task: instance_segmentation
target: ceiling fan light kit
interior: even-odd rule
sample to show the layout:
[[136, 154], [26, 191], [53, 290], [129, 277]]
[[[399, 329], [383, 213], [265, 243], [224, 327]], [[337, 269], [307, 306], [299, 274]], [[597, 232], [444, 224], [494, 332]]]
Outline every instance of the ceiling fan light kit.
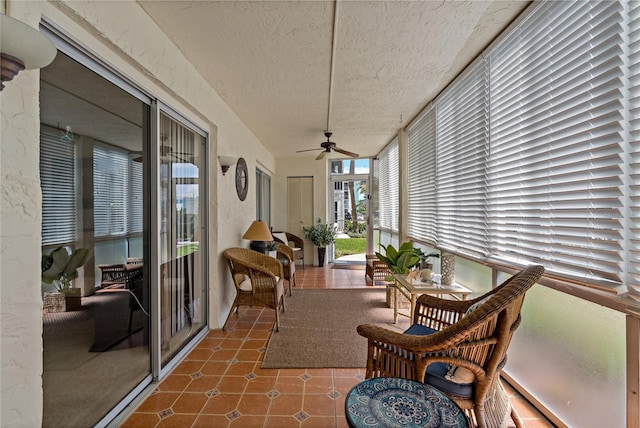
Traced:
[[321, 148], [312, 149], [298, 150], [297, 153], [318, 150], [322, 150], [320, 154], [316, 158], [316, 160], [322, 160], [329, 152], [330, 154], [332, 150], [345, 155], [354, 158], [358, 158], [359, 154], [345, 150], [341, 148], [337, 147], [335, 142], [330, 141], [331, 136], [333, 132], [325, 131], [324, 134], [327, 139], [327, 141], [320, 143]]

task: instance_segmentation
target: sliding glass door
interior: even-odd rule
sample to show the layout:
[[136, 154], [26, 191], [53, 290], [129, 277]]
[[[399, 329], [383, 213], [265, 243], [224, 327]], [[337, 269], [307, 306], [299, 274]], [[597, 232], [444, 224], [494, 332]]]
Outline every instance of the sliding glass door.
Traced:
[[159, 125], [159, 181], [160, 185], [158, 197], [159, 209], [159, 250], [160, 264], [159, 268], [160, 296], [160, 342], [162, 363], [163, 367], [193, 338], [202, 330], [206, 323], [205, 254], [206, 235], [205, 230], [206, 219], [205, 212], [205, 136], [174, 119], [161, 111]]
[[72, 281], [68, 297], [57, 292], [54, 284], [43, 282], [43, 427], [105, 426], [154, 379], [162, 378], [205, 332], [208, 307], [206, 285], [207, 270], [206, 159], [206, 133], [166, 107], [160, 113], [156, 101], [109, 70], [70, 47], [69, 43], [59, 42], [60, 51], [53, 63], [41, 71], [41, 107], [40, 174], [43, 199], [42, 222], [42, 252], [45, 257], [59, 248], [69, 251], [86, 250], [90, 256]]
[[42, 253], [47, 255], [61, 247], [67, 251], [86, 250], [89, 255], [85, 264], [79, 268], [68, 292], [58, 294], [54, 284], [43, 281], [43, 427], [95, 426], [114, 410], [120, 402], [142, 384], [151, 382], [150, 330], [148, 280], [142, 271], [148, 268], [143, 249], [148, 246], [148, 236], [144, 235], [145, 201], [149, 199], [143, 160], [147, 153], [150, 106], [148, 101], [137, 98], [71, 57], [60, 52], [53, 63], [41, 72], [41, 93], [40, 177], [43, 199], [42, 222]]

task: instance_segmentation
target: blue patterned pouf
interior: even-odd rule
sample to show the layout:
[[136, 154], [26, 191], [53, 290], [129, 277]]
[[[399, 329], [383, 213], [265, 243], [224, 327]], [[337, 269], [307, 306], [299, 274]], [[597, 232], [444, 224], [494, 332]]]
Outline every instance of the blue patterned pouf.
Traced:
[[350, 426], [355, 427], [423, 427], [427, 428], [454, 427], [467, 428], [468, 424], [467, 418], [457, 405], [440, 391], [428, 385], [408, 380], [396, 378], [373, 378], [364, 381], [352, 388], [346, 397], [345, 408], [347, 420]]

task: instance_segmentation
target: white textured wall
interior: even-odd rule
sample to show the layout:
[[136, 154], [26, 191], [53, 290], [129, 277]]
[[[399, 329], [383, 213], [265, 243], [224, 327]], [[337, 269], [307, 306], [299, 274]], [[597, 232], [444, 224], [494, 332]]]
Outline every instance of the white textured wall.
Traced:
[[[0, 216], [0, 362], [1, 366], [0, 381], [0, 427], [36, 427], [42, 424], [42, 324], [40, 288], [40, 250], [41, 198], [39, 180], [39, 108], [38, 103], [39, 71], [23, 71], [11, 81], [5, 83], [5, 88], [0, 94], [1, 137], [0, 142], [0, 189], [1, 193]], [[38, 6], [29, 2], [22, 2], [9, 7], [10, 16], [35, 26], [39, 17]]]
[[[233, 288], [222, 263], [221, 250], [230, 246], [247, 245], [239, 238], [255, 215], [255, 195], [254, 170], [257, 159], [270, 170], [275, 170], [275, 162], [272, 156], [156, 26], [135, 1], [92, 2], [9, 2], [9, 13], [36, 26], [41, 14], [120, 72], [134, 80], [153, 95], [210, 132], [210, 177], [209, 204], [210, 270], [209, 283], [211, 312], [209, 322], [214, 329], [225, 319], [233, 297]], [[1, 128], [1, 188], [2, 193], [1, 218], [1, 283], [0, 292], [1, 314], [1, 398], [0, 426], [23, 427], [38, 427], [42, 420], [42, 392], [41, 381], [42, 359], [42, 324], [40, 288], [40, 245], [41, 201], [38, 172], [39, 156], [39, 141], [38, 72], [21, 72], [0, 94]], [[246, 201], [241, 203], [236, 196], [233, 178], [236, 169], [222, 177], [217, 160], [218, 153], [227, 155], [244, 156], [249, 166], [251, 185]]]

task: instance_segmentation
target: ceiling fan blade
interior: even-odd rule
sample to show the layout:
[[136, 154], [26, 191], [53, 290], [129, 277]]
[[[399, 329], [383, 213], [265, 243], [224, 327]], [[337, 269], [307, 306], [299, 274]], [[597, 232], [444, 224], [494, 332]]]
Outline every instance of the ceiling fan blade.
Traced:
[[311, 151], [324, 150], [321, 148], [315, 148], [313, 149], [297, 150], [296, 153], [306, 152]]
[[315, 160], [320, 160], [324, 158], [328, 152], [323, 150], [316, 158]]
[[359, 157], [359, 154], [352, 152], [347, 151], [339, 148], [338, 147], [334, 147], [334, 150], [345, 155], [356, 158]]

